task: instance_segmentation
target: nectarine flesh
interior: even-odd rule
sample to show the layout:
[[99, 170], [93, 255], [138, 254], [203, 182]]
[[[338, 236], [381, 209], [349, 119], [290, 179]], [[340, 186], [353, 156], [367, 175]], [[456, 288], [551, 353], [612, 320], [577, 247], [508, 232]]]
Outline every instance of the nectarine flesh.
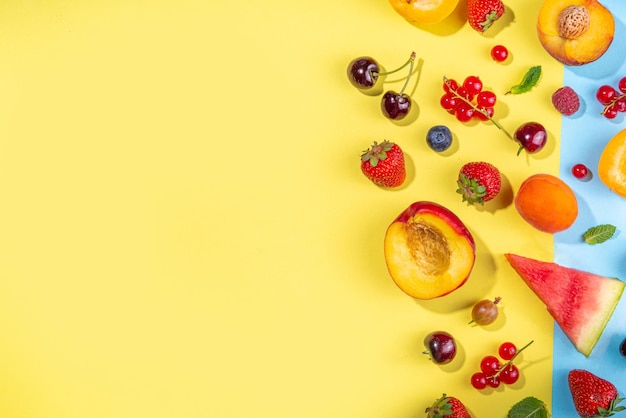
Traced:
[[421, 201], [414, 203], [401, 213], [389, 226], [386, 232], [384, 244], [385, 259], [389, 273], [399, 288], [413, 298], [425, 300], [443, 296], [459, 288], [467, 281], [475, 261], [475, 245], [472, 235], [460, 219], [447, 208], [432, 202]]

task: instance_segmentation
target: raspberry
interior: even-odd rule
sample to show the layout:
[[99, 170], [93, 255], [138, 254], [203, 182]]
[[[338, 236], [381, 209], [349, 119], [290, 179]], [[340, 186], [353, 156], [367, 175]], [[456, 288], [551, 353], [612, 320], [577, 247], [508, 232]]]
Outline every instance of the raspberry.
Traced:
[[580, 106], [580, 102], [579, 98], [577, 94], [571, 87], [566, 86], [560, 88], [553, 93], [552, 98], [552, 102], [556, 110], [560, 113], [566, 116], [570, 116], [577, 112]]

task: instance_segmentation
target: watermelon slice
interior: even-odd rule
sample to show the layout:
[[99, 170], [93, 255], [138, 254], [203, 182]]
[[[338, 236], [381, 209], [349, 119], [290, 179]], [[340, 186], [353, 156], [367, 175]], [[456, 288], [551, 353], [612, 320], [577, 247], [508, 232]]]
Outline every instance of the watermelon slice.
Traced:
[[616, 307], [625, 287], [625, 283], [615, 278], [606, 277], [562, 266], [555, 263], [540, 261], [512, 254], [505, 254], [506, 258], [514, 269], [532, 290], [545, 304], [549, 312], [562, 330], [571, 341], [579, 352], [588, 357], [599, 339]]

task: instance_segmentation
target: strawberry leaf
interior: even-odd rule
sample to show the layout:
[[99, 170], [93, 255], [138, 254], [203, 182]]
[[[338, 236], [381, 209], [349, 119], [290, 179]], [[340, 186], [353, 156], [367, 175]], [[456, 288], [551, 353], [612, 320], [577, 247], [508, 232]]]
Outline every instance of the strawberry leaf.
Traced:
[[608, 224], [602, 224], [588, 229], [583, 235], [584, 241], [588, 244], [593, 245], [602, 243], [612, 238], [616, 231], [616, 227], [612, 225]]
[[508, 413], [507, 418], [548, 418], [548, 412], [545, 404], [540, 400], [534, 397], [526, 397], [517, 403], [512, 407]]
[[520, 94], [525, 93], [529, 91], [538, 84], [541, 77], [542, 71], [542, 66], [533, 66], [527, 71], [522, 80], [519, 84], [515, 85], [509, 89], [510, 90], [504, 94]]

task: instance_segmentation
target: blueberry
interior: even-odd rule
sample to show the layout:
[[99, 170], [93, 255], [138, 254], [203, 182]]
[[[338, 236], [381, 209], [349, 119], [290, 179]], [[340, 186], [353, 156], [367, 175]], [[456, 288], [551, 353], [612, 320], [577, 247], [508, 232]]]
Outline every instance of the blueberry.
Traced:
[[624, 339], [620, 345], [619, 350], [621, 355], [626, 356], [626, 339]]
[[452, 140], [452, 135], [448, 127], [441, 125], [437, 125], [430, 128], [427, 134], [426, 140], [430, 148], [437, 152], [442, 152], [446, 150], [451, 146]]

